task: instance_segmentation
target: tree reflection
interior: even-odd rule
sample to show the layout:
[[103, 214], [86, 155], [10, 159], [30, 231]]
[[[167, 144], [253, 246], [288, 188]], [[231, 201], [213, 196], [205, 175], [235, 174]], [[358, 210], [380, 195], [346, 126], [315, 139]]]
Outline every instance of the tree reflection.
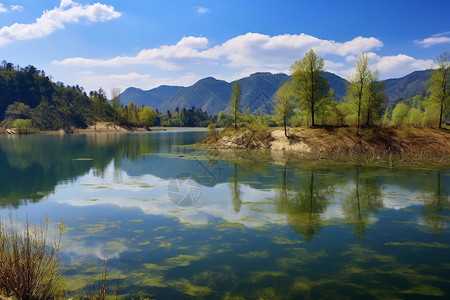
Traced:
[[232, 204], [235, 211], [235, 212], [239, 212], [242, 204], [241, 195], [238, 179], [237, 172], [237, 165], [235, 162], [233, 165], [233, 176], [231, 180], [230, 186], [232, 199]]
[[92, 170], [94, 175], [102, 177], [107, 166], [114, 160], [115, 168], [119, 168], [121, 162], [124, 158], [135, 160], [141, 155], [154, 152], [165, 145], [158, 144], [153, 140], [144, 135], [116, 134], [88, 134], [84, 135], [52, 135], [8, 136], [0, 137], [0, 178], [1, 182], [0, 193], [0, 206], [9, 205], [17, 207], [23, 200], [39, 201], [45, 196], [53, 192], [58, 183], [70, 181], [77, 177], [85, 174]]
[[371, 213], [376, 213], [378, 209], [383, 207], [383, 203], [379, 185], [373, 178], [365, 177], [360, 179], [360, 171], [357, 167], [355, 174], [355, 189], [351, 195], [344, 200], [343, 206], [344, 214], [347, 220], [355, 225], [354, 233], [357, 240], [359, 240], [365, 236], [367, 224], [370, 222], [369, 218]]
[[286, 166], [283, 167], [280, 186], [277, 192], [277, 199], [278, 211], [286, 214], [289, 227], [295, 232], [301, 235], [306, 240], [310, 242], [314, 236], [316, 234], [322, 230], [322, 224], [321, 215], [327, 207], [327, 197], [323, 194], [325, 185], [321, 188], [319, 183], [315, 182], [316, 176], [314, 171], [309, 171], [303, 183], [292, 192], [287, 188]]
[[434, 195], [430, 197], [431, 199], [424, 204], [421, 214], [425, 217], [425, 224], [431, 228], [432, 228], [434, 234], [438, 235], [445, 232], [445, 222], [446, 218], [444, 215], [445, 210], [450, 210], [449, 199], [449, 192], [446, 185], [441, 185], [441, 172], [437, 170], [436, 178], [436, 183], [435, 188]]

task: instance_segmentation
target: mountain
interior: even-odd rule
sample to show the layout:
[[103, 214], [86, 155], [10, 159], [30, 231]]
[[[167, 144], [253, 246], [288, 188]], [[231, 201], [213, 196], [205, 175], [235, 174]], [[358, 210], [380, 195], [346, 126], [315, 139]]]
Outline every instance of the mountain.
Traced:
[[133, 87], [127, 88], [120, 96], [123, 102], [128, 105], [130, 102], [134, 102], [138, 107], [144, 105], [144, 106], [157, 107], [163, 102], [169, 98], [183, 87], [175, 86], [171, 86], [163, 85], [156, 88], [146, 91]]
[[180, 109], [194, 107], [199, 108], [211, 114], [217, 114], [222, 110], [226, 109], [227, 102], [231, 95], [231, 88], [232, 84], [222, 80], [218, 80], [212, 77], [208, 77], [198, 81], [192, 86], [180, 89], [171, 97], [158, 106], [159, 112], [165, 112], [168, 110], [175, 111], [178, 106]]
[[416, 71], [409, 74], [401, 78], [395, 79], [389, 79], [385, 80], [385, 88], [388, 99], [388, 102], [397, 102], [401, 100], [410, 98], [422, 93], [427, 90], [429, 85], [427, 82], [429, 79], [431, 70], [425, 70], [423, 71]]
[[[198, 81], [194, 85], [187, 87], [161, 86], [157, 88], [147, 91], [135, 88], [129, 88], [121, 94], [121, 101], [125, 104], [129, 104], [132, 100], [139, 106], [143, 105], [155, 107], [162, 113], [168, 110], [175, 111], [178, 106], [180, 109], [194, 107], [202, 109], [210, 114], [217, 114], [221, 111], [226, 110], [231, 94], [231, 88], [234, 82], [228, 82], [211, 77], [207, 77]], [[282, 73], [276, 74], [264, 72], [259, 72], [239, 80], [241, 87], [241, 107], [249, 107], [249, 113], [273, 113], [273, 99], [276, 92], [280, 85], [286, 81], [290, 80], [290, 76]], [[427, 89], [430, 69], [423, 71], [417, 71], [400, 78], [386, 80], [385, 85], [388, 102], [396, 102], [402, 99], [406, 99], [422, 93]], [[346, 94], [346, 80], [333, 73], [325, 72], [322, 74], [329, 82], [335, 93], [335, 97], [339, 102]]]

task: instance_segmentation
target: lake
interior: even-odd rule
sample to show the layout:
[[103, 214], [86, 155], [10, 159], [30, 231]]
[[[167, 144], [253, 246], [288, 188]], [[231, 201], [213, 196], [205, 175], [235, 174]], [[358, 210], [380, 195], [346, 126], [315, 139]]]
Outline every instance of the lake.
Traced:
[[119, 294], [126, 298], [143, 296], [159, 299], [197, 298], [212, 299], [382, 299], [404, 298], [413, 299], [450, 297], [450, 170], [443, 168], [402, 169], [358, 166], [347, 164], [328, 166], [256, 159], [223, 161], [221, 153], [188, 146], [202, 139], [207, 131], [180, 131], [140, 133], [0, 136], [0, 214], [6, 216], [11, 212], [22, 222], [43, 223], [47, 215], [52, 221], [52, 231], [62, 219], [67, 230], [63, 235], [61, 257], [69, 295], [78, 295], [91, 292], [107, 260], [110, 295], [118, 287]]

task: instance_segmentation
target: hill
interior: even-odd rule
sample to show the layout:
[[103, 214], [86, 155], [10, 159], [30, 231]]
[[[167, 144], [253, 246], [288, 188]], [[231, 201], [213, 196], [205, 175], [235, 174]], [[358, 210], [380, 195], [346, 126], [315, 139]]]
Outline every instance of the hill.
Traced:
[[85, 128], [90, 124], [99, 121], [104, 121], [109, 122], [114, 120], [114, 110], [108, 103], [106, 97], [102, 91], [96, 92], [92, 92], [90, 97], [78, 86], [69, 87], [59, 82], [55, 83], [46, 76], [44, 71], [37, 70], [34, 66], [28, 66], [24, 68], [14, 67], [10, 62], [0, 69], [0, 115], [1, 127], [10, 127], [15, 119], [31, 120], [33, 127], [42, 130], [56, 130], [62, 128], [67, 129], [74, 128]]
[[168, 99], [183, 87], [177, 86], [171, 86], [163, 85], [156, 88], [146, 91], [133, 87], [128, 88], [119, 96], [123, 99], [125, 104], [129, 104], [130, 102], [134, 102], [138, 106], [143, 106], [158, 107], [162, 103]]
[[428, 85], [427, 81], [429, 80], [431, 70], [425, 70], [421, 71], [416, 71], [409, 74], [401, 78], [395, 79], [389, 79], [385, 80], [385, 88], [388, 99], [388, 102], [397, 102], [401, 100], [411, 98], [415, 96], [420, 94], [428, 89]]
[[[210, 114], [217, 114], [221, 111], [227, 108], [231, 93], [231, 87], [233, 83], [209, 77], [200, 80], [193, 85], [188, 87], [163, 86], [147, 91], [135, 88], [129, 88], [121, 94], [121, 101], [125, 104], [129, 104], [132, 100], [139, 106], [143, 104], [157, 108], [160, 112], [175, 111], [177, 107], [180, 109], [193, 107], [200, 108], [206, 111]], [[242, 107], [249, 107], [249, 112], [258, 114], [263, 113], [271, 113], [273, 110], [273, 98], [279, 86], [284, 82], [290, 80], [290, 76], [282, 73], [276, 74], [261, 72], [239, 79], [241, 85]], [[401, 100], [413, 97], [424, 92], [428, 87], [427, 82], [430, 70], [417, 71], [400, 78], [385, 80], [385, 86], [388, 102], [397, 102]], [[346, 95], [346, 80], [333, 73], [325, 72], [322, 74], [329, 82], [335, 93], [335, 99], [339, 101]]]
[[188, 109], [192, 107], [200, 108], [205, 111], [211, 114], [217, 114], [222, 110], [226, 109], [228, 99], [230, 98], [231, 92], [231, 84], [225, 81], [216, 79], [212, 77], [208, 77], [198, 81], [194, 85], [180, 89], [171, 97], [162, 103], [157, 107], [160, 112], [165, 112], [168, 110], [174, 112], [178, 106], [180, 109], [184, 108]]

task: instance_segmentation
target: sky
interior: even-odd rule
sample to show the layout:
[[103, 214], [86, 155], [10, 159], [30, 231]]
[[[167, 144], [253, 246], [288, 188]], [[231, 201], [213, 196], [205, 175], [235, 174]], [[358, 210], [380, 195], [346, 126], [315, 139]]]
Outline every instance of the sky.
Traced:
[[299, 59], [311, 48], [325, 60], [325, 70], [347, 78], [351, 75], [358, 56], [363, 52], [368, 54], [371, 70], [379, 70], [381, 79], [402, 77], [414, 71], [428, 69], [442, 52], [450, 50], [450, 0], [389, 0], [367, 1], [296, 0], [292, 1], [240, 0], [99, 0], [93, 3], [82, 0], [0, 0], [0, 59], [22, 66], [32, 65], [52, 76], [53, 80], [84, 87], [86, 91], [97, 90], [101, 87], [108, 93], [113, 88], [125, 89], [132, 86], [147, 90], [164, 84], [186, 86], [192, 85], [199, 79], [210, 76], [230, 82], [257, 72], [289, 73], [289, 67]]

